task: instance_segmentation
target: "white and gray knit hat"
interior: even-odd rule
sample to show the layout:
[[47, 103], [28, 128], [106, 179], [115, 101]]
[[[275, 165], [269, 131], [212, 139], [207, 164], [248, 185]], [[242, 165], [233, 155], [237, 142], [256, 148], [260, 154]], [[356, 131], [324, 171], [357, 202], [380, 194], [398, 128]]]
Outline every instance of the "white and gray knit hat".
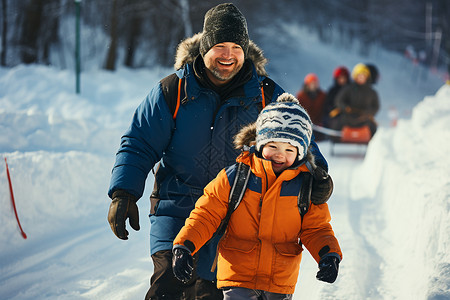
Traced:
[[260, 112], [256, 122], [256, 150], [261, 151], [263, 146], [270, 142], [286, 142], [298, 148], [298, 160], [304, 159], [311, 141], [312, 131], [312, 123], [309, 116], [304, 108], [300, 105], [298, 100], [292, 95], [288, 93], [284, 93], [278, 97], [277, 101], [269, 104]]

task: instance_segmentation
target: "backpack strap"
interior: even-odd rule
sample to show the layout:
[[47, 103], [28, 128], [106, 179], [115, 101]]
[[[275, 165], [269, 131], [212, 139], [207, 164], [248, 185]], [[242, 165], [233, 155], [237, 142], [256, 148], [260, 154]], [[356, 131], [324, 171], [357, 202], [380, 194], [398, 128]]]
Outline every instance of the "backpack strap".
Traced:
[[267, 77], [261, 82], [262, 106], [262, 108], [261, 109], [265, 107], [268, 103], [268, 101], [271, 102], [274, 93], [275, 87], [275, 82], [271, 79]]
[[299, 212], [301, 216], [302, 221], [303, 221], [303, 217], [307, 212], [309, 208], [311, 201], [311, 196], [313, 177], [311, 173], [307, 172], [303, 172], [301, 173], [302, 179], [302, 184], [299, 192], [297, 201]]
[[250, 176], [251, 172], [250, 166], [249, 166], [241, 162], [239, 162], [235, 178], [232, 186], [230, 192], [228, 204], [228, 209], [226, 215], [220, 224], [218, 228], [211, 238], [208, 243], [212, 240], [217, 236], [223, 235], [225, 232], [232, 214], [237, 208], [241, 202], [246, 190]]
[[[172, 115], [174, 120], [175, 120], [180, 106], [185, 96], [185, 92], [183, 88], [185, 80], [185, 78], [180, 78], [174, 73], [164, 78], [160, 81], [161, 87], [167, 104]], [[262, 110], [272, 99], [275, 88], [275, 83], [271, 78], [266, 77], [261, 83], [261, 91], [262, 101], [260, 110]]]
[[[182, 97], [184, 93], [184, 89], [182, 88], [185, 82], [184, 78], [180, 78], [174, 73], [167, 76], [160, 81], [162, 91], [166, 102], [174, 120], [175, 120], [180, 106]], [[153, 168], [152, 169], [153, 174], [155, 178], [154, 183], [154, 188], [150, 197], [151, 203], [150, 209], [152, 214], [156, 213], [156, 209], [159, 202], [159, 183], [157, 179], [158, 170], [159, 170], [159, 164], [157, 169]]]
[[[301, 218], [301, 225], [300, 230], [304, 230], [302, 228], [303, 221], [303, 217], [308, 211], [310, 206], [311, 200], [311, 193], [312, 189], [313, 175], [309, 172], [303, 172], [299, 175], [302, 176], [302, 182], [300, 190], [298, 195], [297, 202], [299, 211]], [[299, 238], [299, 245], [302, 246], [302, 242]]]
[[160, 82], [162, 91], [166, 102], [172, 115], [174, 120], [175, 120], [181, 103], [185, 93], [183, 88], [185, 80], [184, 78], [180, 78], [174, 73], [164, 78]]

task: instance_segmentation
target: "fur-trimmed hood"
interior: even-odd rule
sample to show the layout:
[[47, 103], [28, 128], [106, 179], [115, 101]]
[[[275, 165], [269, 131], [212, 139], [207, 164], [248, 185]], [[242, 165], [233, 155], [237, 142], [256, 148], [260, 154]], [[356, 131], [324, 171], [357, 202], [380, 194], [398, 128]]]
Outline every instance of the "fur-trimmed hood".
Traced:
[[[243, 149], [244, 147], [248, 147], [255, 146], [256, 144], [256, 122], [248, 125], [242, 128], [235, 136], [233, 142], [235, 149]], [[307, 160], [312, 166], [314, 170], [317, 167], [315, 163], [315, 158], [312, 152], [311, 151], [311, 146], [310, 146], [307, 151]]]
[[[200, 54], [199, 49], [200, 45], [200, 41], [203, 33], [198, 33], [193, 36], [185, 39], [178, 45], [175, 58], [175, 62], [174, 66], [175, 70], [179, 70], [185, 65], [194, 62], [195, 58]], [[258, 75], [263, 76], [268, 76], [265, 67], [268, 62], [268, 60], [264, 57], [263, 52], [254, 42], [250, 40], [249, 45], [247, 56], [253, 63], [256, 69]]]

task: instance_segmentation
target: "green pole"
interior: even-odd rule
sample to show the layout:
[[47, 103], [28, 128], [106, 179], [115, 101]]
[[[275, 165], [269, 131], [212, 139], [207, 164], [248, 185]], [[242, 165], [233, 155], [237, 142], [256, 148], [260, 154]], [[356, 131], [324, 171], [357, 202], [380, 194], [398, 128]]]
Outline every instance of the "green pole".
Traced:
[[76, 40], [75, 57], [76, 85], [76, 93], [79, 94], [80, 92], [80, 74], [81, 70], [80, 53], [80, 8], [81, 0], [73, 0], [75, 1], [76, 11]]

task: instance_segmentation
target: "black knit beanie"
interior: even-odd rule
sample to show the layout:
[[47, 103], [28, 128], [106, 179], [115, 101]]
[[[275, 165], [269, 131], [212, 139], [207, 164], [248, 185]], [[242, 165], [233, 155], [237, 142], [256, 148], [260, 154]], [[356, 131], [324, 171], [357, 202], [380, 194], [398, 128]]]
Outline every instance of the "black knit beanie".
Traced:
[[232, 42], [241, 46], [244, 52], [245, 58], [247, 54], [249, 42], [247, 23], [244, 16], [236, 6], [231, 3], [224, 3], [216, 6], [207, 11], [205, 15], [203, 29], [203, 35], [200, 42], [200, 53], [202, 57], [216, 44], [224, 42]]

